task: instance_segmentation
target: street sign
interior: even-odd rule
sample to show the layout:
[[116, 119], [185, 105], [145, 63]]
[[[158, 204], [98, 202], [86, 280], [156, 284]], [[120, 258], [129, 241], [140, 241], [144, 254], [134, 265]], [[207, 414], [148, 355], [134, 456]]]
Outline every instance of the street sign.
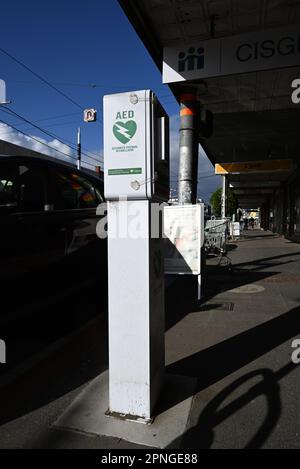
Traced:
[[163, 83], [168, 83], [245, 73], [300, 65], [300, 26], [297, 24], [286, 27], [237, 35], [204, 41], [195, 41], [188, 45], [184, 44], [164, 48], [163, 71]]
[[96, 122], [97, 120], [97, 111], [94, 109], [88, 109], [84, 110], [84, 122], [88, 122], [86, 123], [92, 122]]
[[289, 159], [285, 159], [281, 160], [266, 160], [245, 162], [223, 163], [215, 165], [215, 174], [218, 175], [248, 173], [275, 172], [282, 171], [284, 172], [293, 171], [293, 160]]

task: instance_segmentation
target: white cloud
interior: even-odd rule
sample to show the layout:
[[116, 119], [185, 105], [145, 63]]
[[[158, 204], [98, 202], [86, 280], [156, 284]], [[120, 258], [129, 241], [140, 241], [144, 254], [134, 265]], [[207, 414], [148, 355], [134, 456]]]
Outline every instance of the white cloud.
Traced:
[[[35, 135], [30, 136], [26, 136], [19, 132], [18, 132], [6, 124], [0, 123], [0, 139], [29, 149], [38, 152], [61, 159], [68, 161], [70, 161], [72, 155], [74, 159], [74, 153], [70, 147], [55, 139], [51, 141], [44, 140], [43, 138], [34, 136]], [[39, 142], [30, 138], [31, 137], [32, 137], [40, 141]], [[53, 147], [53, 151], [51, 148], [48, 147]]]
[[[198, 179], [198, 197], [202, 198], [208, 203], [211, 195], [215, 190], [221, 186], [221, 182], [220, 177], [216, 176], [212, 177], [207, 176], [214, 176], [214, 168], [200, 144], [199, 146]], [[171, 187], [177, 191], [178, 182], [179, 150], [179, 130], [180, 122], [179, 113], [170, 117], [170, 155]]]
[[[6, 124], [0, 123], [0, 139], [47, 155], [74, 163], [75, 152], [69, 147], [56, 139], [48, 141], [40, 137], [32, 136], [41, 142], [37, 141], [16, 131]], [[214, 175], [214, 168], [201, 146], [199, 146], [198, 188], [198, 196], [208, 202], [211, 195], [221, 184], [220, 177], [208, 177]], [[171, 187], [177, 191], [178, 183], [179, 149], [179, 131], [180, 119], [179, 113], [170, 117], [170, 171]], [[87, 161], [92, 164], [86, 165], [83, 161], [83, 166], [90, 169], [94, 162], [89, 160]], [[103, 166], [103, 162], [99, 162], [100, 166]], [[53, 148], [53, 150], [45, 145], [46, 144]], [[94, 158], [95, 156], [91, 154]]]

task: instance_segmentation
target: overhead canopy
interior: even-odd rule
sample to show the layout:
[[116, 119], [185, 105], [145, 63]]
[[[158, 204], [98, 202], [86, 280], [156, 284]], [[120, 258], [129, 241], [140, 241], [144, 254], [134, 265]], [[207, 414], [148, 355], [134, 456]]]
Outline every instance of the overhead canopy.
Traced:
[[[203, 143], [204, 148], [212, 163], [291, 158], [299, 167], [300, 159], [300, 140], [299, 136], [300, 106], [291, 101], [292, 81], [300, 77], [300, 38], [294, 49], [297, 65], [224, 76], [219, 76], [169, 84], [173, 94], [178, 98], [183, 86], [190, 85], [197, 88], [200, 102], [214, 113], [214, 135]], [[201, 42], [252, 32], [268, 31], [266, 39], [269, 33], [278, 28], [296, 30], [295, 25], [300, 24], [300, 2], [287, 0], [118, 0], [122, 7], [159, 68], [162, 72], [164, 51], [168, 47], [187, 47], [192, 44], [196, 49]], [[290, 172], [253, 175], [228, 175], [230, 183], [235, 187], [253, 188], [253, 184], [258, 188], [276, 186], [291, 176]], [[268, 198], [269, 194], [256, 194], [255, 204], [260, 205]], [[245, 198], [237, 192], [241, 204], [245, 205], [246, 196], [253, 200], [249, 189]], [[291, 42], [285, 53], [292, 50]]]

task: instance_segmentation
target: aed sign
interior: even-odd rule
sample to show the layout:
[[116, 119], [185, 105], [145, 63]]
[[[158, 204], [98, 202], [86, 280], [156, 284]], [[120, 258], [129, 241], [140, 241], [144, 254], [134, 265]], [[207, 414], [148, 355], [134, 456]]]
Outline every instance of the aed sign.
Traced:
[[149, 103], [150, 97], [145, 90], [140, 92], [124, 93], [104, 96], [103, 106], [104, 108], [104, 161], [105, 183], [105, 196], [107, 200], [114, 200], [119, 196], [123, 196], [137, 198], [141, 195], [140, 191], [135, 189], [139, 184], [145, 190], [145, 184], [141, 185], [142, 181], [146, 180], [147, 176], [146, 159], [147, 148], [146, 135], [146, 117], [147, 99]]
[[121, 197], [125, 197], [130, 200], [135, 199], [143, 200], [155, 197], [169, 197], [169, 185], [168, 163], [164, 157], [168, 146], [163, 136], [168, 136], [168, 121], [166, 113], [151, 90], [142, 90], [104, 96], [104, 174], [105, 196], [107, 200], [117, 200]]
[[137, 125], [134, 119], [135, 114], [133, 110], [127, 111], [118, 111], [116, 117], [116, 121], [113, 127], [113, 132], [115, 137], [123, 144], [127, 145], [135, 135], [137, 130]]
[[287, 27], [238, 35], [175, 47], [164, 48], [163, 81], [165, 83], [244, 73], [274, 69], [300, 65], [300, 25], [291, 25]]

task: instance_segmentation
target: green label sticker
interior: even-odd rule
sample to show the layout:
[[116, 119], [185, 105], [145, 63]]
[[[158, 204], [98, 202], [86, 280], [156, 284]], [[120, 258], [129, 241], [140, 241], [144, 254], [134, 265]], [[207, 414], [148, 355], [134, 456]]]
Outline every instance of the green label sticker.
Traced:
[[124, 122], [118, 121], [114, 124], [113, 128], [113, 132], [115, 136], [121, 143], [126, 144], [133, 138], [137, 130], [137, 125], [135, 121], [131, 120]]
[[108, 174], [109, 176], [114, 175], [123, 175], [138, 174], [142, 174], [142, 168], [123, 168], [119, 169], [110, 169], [108, 170]]

